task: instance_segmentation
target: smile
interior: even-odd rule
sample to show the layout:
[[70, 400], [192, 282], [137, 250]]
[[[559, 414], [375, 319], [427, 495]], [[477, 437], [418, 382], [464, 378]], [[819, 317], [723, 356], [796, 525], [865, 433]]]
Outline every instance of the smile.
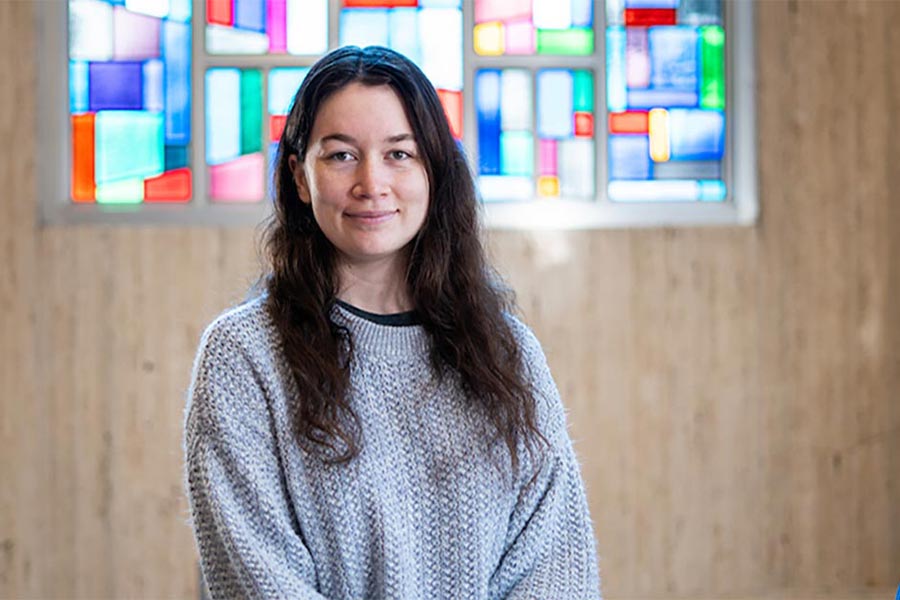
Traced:
[[351, 213], [345, 213], [345, 216], [361, 224], [373, 225], [382, 223], [388, 221], [396, 215], [398, 211], [394, 210], [389, 211], [363, 211]]

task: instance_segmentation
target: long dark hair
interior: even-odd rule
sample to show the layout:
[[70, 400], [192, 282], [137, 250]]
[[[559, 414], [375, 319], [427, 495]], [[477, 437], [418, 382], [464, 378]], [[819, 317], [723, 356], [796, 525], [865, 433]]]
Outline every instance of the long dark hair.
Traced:
[[266, 227], [262, 242], [270, 270], [264, 277], [267, 294], [266, 307], [282, 338], [284, 354], [293, 373], [299, 394], [292, 408], [292, 423], [299, 442], [307, 449], [320, 452], [326, 459], [341, 463], [352, 459], [359, 453], [360, 423], [347, 398], [353, 342], [348, 330], [329, 319], [338, 289], [336, 252], [315, 221], [310, 205], [300, 200], [290, 163], [291, 155], [303, 162], [317, 112], [327, 98], [350, 83], [391, 87], [402, 102], [427, 174], [431, 196], [424, 224], [411, 243], [406, 277], [410, 298], [431, 341], [430, 364], [439, 378], [450, 369], [457, 373], [468, 401], [481, 410], [509, 451], [514, 471], [518, 467], [520, 448], [534, 449], [536, 440], [544, 440], [536, 426], [534, 397], [521, 362], [520, 351], [506, 314], [515, 309], [512, 295], [487, 265], [479, 234], [478, 205], [472, 176], [462, 151], [452, 137], [441, 103], [431, 83], [414, 63], [392, 50], [379, 47], [344, 47], [327, 54], [312, 67], [296, 94], [278, 146], [274, 213]]

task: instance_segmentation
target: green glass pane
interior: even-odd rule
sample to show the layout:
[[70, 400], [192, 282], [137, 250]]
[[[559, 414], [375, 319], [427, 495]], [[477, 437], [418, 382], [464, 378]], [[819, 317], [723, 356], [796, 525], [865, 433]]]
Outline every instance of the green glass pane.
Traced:
[[701, 94], [700, 103], [701, 108], [721, 110], [725, 108], [724, 52], [725, 35], [721, 26], [705, 26], [700, 28], [701, 52], [700, 60], [702, 65], [700, 90]]
[[130, 179], [101, 184], [96, 187], [96, 202], [102, 204], [133, 204], [142, 203], [144, 196], [144, 183], [142, 179]]
[[141, 111], [110, 110], [97, 112], [95, 119], [95, 176], [98, 185], [116, 181], [151, 177], [161, 174], [164, 169], [164, 114]]
[[574, 111], [592, 112], [594, 109], [593, 89], [594, 85], [592, 72], [585, 70], [574, 70], [574, 90], [573, 107]]
[[572, 28], [564, 30], [548, 29], [537, 29], [537, 53], [543, 55], [590, 55], [593, 51], [594, 43], [593, 30], [584, 28]]
[[262, 109], [262, 78], [260, 70], [242, 70], [240, 84], [241, 136], [241, 155], [262, 151], [262, 126], [263, 122]]

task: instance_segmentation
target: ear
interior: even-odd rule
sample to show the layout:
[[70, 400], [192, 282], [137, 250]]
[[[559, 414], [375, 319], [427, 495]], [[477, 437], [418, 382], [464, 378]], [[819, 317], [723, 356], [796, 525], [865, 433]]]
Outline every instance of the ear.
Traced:
[[303, 165], [298, 159], [297, 155], [295, 154], [289, 157], [289, 164], [300, 200], [304, 203], [309, 204], [311, 200], [310, 198], [309, 189]]

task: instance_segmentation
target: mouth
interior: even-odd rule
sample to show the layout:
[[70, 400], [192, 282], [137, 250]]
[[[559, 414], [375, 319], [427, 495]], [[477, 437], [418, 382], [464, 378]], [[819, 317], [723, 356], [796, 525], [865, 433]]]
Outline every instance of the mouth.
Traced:
[[388, 221], [396, 215], [399, 211], [397, 210], [382, 210], [378, 211], [358, 211], [345, 213], [345, 216], [361, 224], [377, 224]]

